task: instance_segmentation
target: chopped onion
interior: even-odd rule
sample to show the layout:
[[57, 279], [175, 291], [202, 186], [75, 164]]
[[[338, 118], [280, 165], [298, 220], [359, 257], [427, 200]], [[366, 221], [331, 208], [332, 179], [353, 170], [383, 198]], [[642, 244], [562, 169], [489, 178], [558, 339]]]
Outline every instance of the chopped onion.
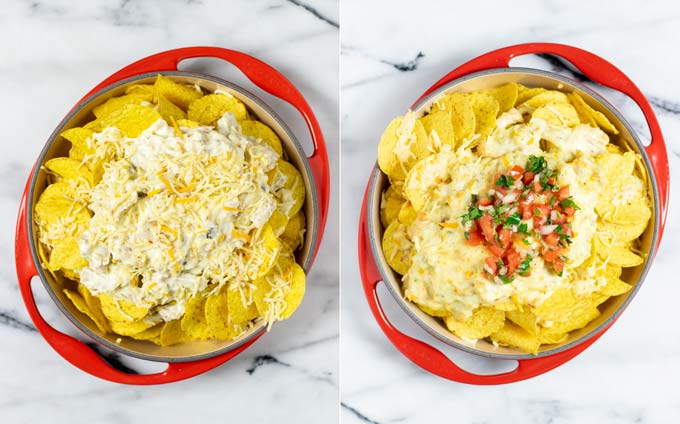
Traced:
[[517, 200], [518, 194], [519, 193], [512, 192], [504, 196], [502, 196], [502, 201], [505, 205], [506, 204], [512, 203]]
[[542, 235], [547, 235], [553, 232], [554, 232], [557, 227], [557, 225], [545, 225], [540, 228], [539, 231]]

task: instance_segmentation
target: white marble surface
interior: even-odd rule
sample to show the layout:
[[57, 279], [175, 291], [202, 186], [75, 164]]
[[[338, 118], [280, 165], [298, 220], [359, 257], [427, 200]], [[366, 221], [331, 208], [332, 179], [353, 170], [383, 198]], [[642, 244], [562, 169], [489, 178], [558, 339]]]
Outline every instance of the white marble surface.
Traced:
[[[222, 422], [337, 422], [338, 412], [338, 325], [337, 200], [333, 200], [324, 245], [308, 280], [308, 291], [302, 306], [290, 320], [276, 325], [272, 331], [236, 359], [200, 377], [164, 386], [148, 387], [122, 386], [102, 381], [81, 372], [54, 353], [35, 330], [26, 313], [16, 285], [13, 248], [14, 227], [20, 196], [31, 166], [47, 137], [72, 105], [93, 86], [119, 68], [146, 55], [171, 48], [195, 45], [216, 45], [249, 52], [279, 69], [300, 88], [317, 114], [328, 143], [335, 184], [338, 173], [338, 2], [333, 0], [263, 0], [221, 1], [217, 0], [29, 1], [4, 1], [0, 10], [0, 93], [0, 113], [4, 127], [0, 150], [0, 216], [4, 222], [0, 230], [0, 423], [53, 423]], [[75, 334], [39, 284], [33, 284], [41, 310], [55, 326]], [[217, 60], [194, 61], [184, 66], [244, 82], [244, 78]], [[125, 365], [138, 370], [161, 367], [124, 360]], [[295, 115], [273, 100], [271, 104], [289, 120]], [[306, 135], [298, 121], [293, 127], [305, 142]]]
[[[680, 64], [677, 45], [680, 8], [676, 2], [623, 1], [615, 2], [574, 1], [394, 2], [366, 2], [358, 0], [343, 0], [341, 9], [342, 31], [341, 39], [342, 225], [341, 373], [342, 421], [347, 423], [436, 422], [478, 423], [680, 423], [680, 336], [677, 311], [680, 288], [678, 284], [677, 257], [680, 241], [680, 174], [680, 86], [677, 75]], [[530, 41], [562, 42], [585, 48], [608, 59], [627, 73], [653, 102], [666, 138], [672, 174], [670, 211], [663, 244], [644, 286], [615, 326], [582, 355], [554, 371], [531, 380], [506, 386], [478, 387], [449, 382], [422, 371], [397, 352], [375, 324], [361, 289], [356, 254], [356, 232], [361, 199], [374, 159], [380, 134], [391, 118], [401, 113], [430, 85], [454, 67], [475, 56], [503, 46]], [[379, 294], [393, 323], [406, 332], [431, 343], [433, 339], [409, 321], [386, 290]], [[436, 343], [468, 370], [484, 372], [512, 369], [512, 365], [477, 359]], [[619, 96], [612, 96], [638, 129], [645, 126]], [[394, 64], [408, 65], [422, 52], [424, 56], [414, 62], [413, 71], [398, 71]], [[525, 60], [521, 63], [552, 68], [544, 59]]]

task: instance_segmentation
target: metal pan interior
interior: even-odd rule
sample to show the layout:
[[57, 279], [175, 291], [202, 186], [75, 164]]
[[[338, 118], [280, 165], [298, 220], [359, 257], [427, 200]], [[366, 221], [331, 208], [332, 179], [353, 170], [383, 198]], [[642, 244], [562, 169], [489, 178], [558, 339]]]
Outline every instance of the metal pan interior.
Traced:
[[[147, 360], [166, 362], [185, 362], [213, 357], [238, 347], [265, 331], [265, 324], [260, 318], [252, 328], [238, 339], [227, 341], [193, 341], [170, 346], [159, 346], [153, 343], [101, 332], [89, 317], [77, 310], [63, 293], [63, 288], [74, 287], [75, 283], [59, 275], [55, 278], [41, 266], [37, 266], [39, 275], [47, 291], [64, 314], [81, 330], [100, 343], [120, 353]], [[306, 198], [303, 208], [306, 218], [307, 230], [303, 244], [296, 253], [297, 260], [308, 272], [312, 257], [311, 253], [317, 241], [318, 206], [313, 178], [302, 147], [285, 123], [260, 99], [240, 87], [215, 77], [187, 72], [176, 71], [162, 73], [179, 83], [196, 84], [209, 93], [218, 89], [229, 93], [243, 102], [251, 114], [274, 130], [281, 140], [286, 158], [300, 171], [305, 184]], [[32, 176], [29, 196], [28, 227], [32, 229], [30, 244], [34, 263], [40, 264], [36, 249], [38, 241], [36, 229], [33, 222], [33, 207], [47, 184], [47, 174], [41, 168], [43, 163], [54, 157], [67, 156], [71, 144], [58, 135], [66, 129], [83, 125], [94, 119], [92, 109], [110, 98], [124, 94], [126, 88], [133, 84], [154, 83], [157, 73], [134, 76], [107, 87], [89, 97], [76, 106], [62, 121], [52, 134], [42, 151]]]
[[571, 332], [568, 338], [560, 344], [542, 345], [537, 356], [525, 353], [516, 348], [496, 346], [486, 340], [468, 341], [456, 336], [447, 329], [442, 320], [425, 314], [415, 304], [404, 299], [400, 282], [401, 276], [393, 271], [387, 264], [381, 246], [383, 230], [380, 220], [380, 201], [382, 192], [389, 186], [388, 178], [376, 166], [371, 176], [368, 211], [368, 216], [370, 242], [375, 259], [384, 281], [392, 295], [409, 316], [434, 337], [450, 345], [465, 351], [483, 356], [502, 359], [528, 359], [546, 356], [566, 350], [597, 334], [620, 315], [639, 289], [651, 264], [652, 253], [658, 237], [658, 225], [660, 221], [658, 192], [653, 170], [639, 137], [618, 111], [602, 97], [588, 88], [560, 75], [539, 70], [520, 68], [501, 68], [475, 73], [453, 81], [420, 101], [413, 109], [417, 117], [425, 114], [437, 97], [443, 94], [453, 92], [467, 92], [492, 88], [511, 82], [519, 83], [529, 87], [541, 87], [579, 93], [588, 104], [605, 115], [616, 126], [620, 133], [614, 144], [625, 145], [642, 156], [649, 175], [648, 191], [652, 198], [653, 214], [647, 229], [640, 238], [640, 250], [647, 258], [643, 264], [634, 268], [624, 268], [621, 279], [632, 285], [633, 289], [626, 294], [611, 298], [599, 307], [601, 315], [582, 329]]

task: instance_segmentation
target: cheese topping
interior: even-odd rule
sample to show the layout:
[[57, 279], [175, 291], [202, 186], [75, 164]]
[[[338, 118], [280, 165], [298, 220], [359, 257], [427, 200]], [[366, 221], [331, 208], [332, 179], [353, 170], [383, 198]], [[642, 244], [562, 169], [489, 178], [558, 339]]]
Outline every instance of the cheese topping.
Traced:
[[210, 286], [217, 290], [225, 284], [244, 284], [255, 275], [263, 260], [258, 254], [258, 236], [274, 210], [290, 201], [291, 193], [283, 188], [284, 182], [280, 176], [270, 182], [269, 173], [275, 167], [280, 156], [266, 144], [243, 135], [232, 114], [226, 113], [217, 123], [217, 127], [180, 128], [179, 134], [163, 120], [158, 121], [136, 138], [123, 138], [116, 128], [108, 128], [92, 137], [96, 157], [105, 158], [102, 179], [92, 190], [88, 206], [94, 213], [88, 230], [83, 233], [79, 241], [82, 256], [88, 261], [88, 266], [80, 271], [80, 281], [95, 295], [107, 294], [118, 300], [124, 299], [136, 305], [153, 308], [155, 318], [170, 321], [183, 315], [187, 300]]
[[[415, 168], [406, 179], [405, 190], [411, 193], [421, 191], [425, 200], [416, 220], [408, 226], [404, 226], [404, 239], [412, 241], [414, 247], [409, 270], [403, 277], [404, 297], [421, 305], [464, 319], [481, 305], [492, 305], [513, 301], [537, 307], [556, 290], [576, 279], [575, 271], [590, 255], [591, 240], [596, 231], [597, 217], [594, 209], [601, 186], [594, 162], [596, 156], [606, 152], [607, 136], [600, 129], [581, 124], [573, 128], [551, 125], [537, 118], [526, 124], [517, 119], [518, 112], [512, 109], [498, 118], [496, 129], [475, 153], [463, 147], [455, 151], [445, 149], [425, 159], [427, 165]], [[498, 194], [489, 192], [494, 183], [491, 179], [498, 173], [507, 173], [514, 164], [525, 164], [531, 155], [544, 156], [551, 169], [557, 170], [557, 185], [569, 187], [574, 202], [581, 207], [573, 213], [573, 239], [562, 277], [540, 258], [529, 259], [531, 275], [523, 276], [517, 273], [511, 285], [488, 278], [489, 270], [485, 261], [490, 253], [483, 245], [473, 246], [466, 242], [464, 226], [458, 225], [474, 199]], [[601, 281], [581, 277], [577, 288], [580, 293], [592, 293], [600, 287]], [[528, 244], [516, 240], [513, 247], [525, 257], [525, 252], [538, 249], [537, 241], [528, 239]], [[546, 225], [538, 230], [544, 235], [556, 230], [556, 226]], [[527, 231], [534, 231], [532, 219], [524, 221]], [[510, 204], [517, 199], [500, 197], [505, 202]], [[493, 206], [479, 206], [481, 211]], [[621, 198], [628, 198], [628, 193], [622, 193]], [[543, 147], [541, 140], [548, 141]]]

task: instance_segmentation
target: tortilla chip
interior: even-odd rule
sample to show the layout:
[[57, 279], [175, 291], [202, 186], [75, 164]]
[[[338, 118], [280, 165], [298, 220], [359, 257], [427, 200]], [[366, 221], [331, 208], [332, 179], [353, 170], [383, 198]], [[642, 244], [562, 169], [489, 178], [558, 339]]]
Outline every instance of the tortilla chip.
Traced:
[[405, 232], [405, 226], [397, 221], [393, 221], [384, 231], [382, 243], [383, 251], [388, 265], [399, 274], [406, 274], [411, 264], [412, 243], [408, 239]]
[[161, 94], [157, 94], [157, 111], [162, 117], [169, 125], [173, 125], [173, 120], [176, 122], [180, 120], [186, 120], [186, 113], [180, 108], [170, 101], [164, 96]]
[[66, 237], [66, 238], [56, 241], [49, 255], [49, 264], [48, 268], [52, 271], [55, 271], [63, 269], [72, 270], [78, 270], [87, 266], [88, 262], [81, 255], [77, 240], [73, 237]]
[[299, 171], [290, 163], [284, 160], [279, 160], [277, 166], [272, 172], [282, 174], [285, 179], [284, 189], [290, 192], [290, 197], [293, 202], [289, 205], [280, 205], [280, 210], [289, 218], [295, 215], [303, 206], [306, 194], [305, 190], [304, 181]]
[[454, 149], [456, 148], [456, 138], [453, 126], [451, 120], [450, 112], [442, 110], [438, 110], [438, 111], [430, 113], [419, 119], [423, 126], [428, 137], [430, 137], [430, 145], [434, 147], [433, 150], [436, 151], [440, 150], [443, 145], [447, 145]]
[[171, 79], [159, 74], [154, 84], [154, 87], [157, 93], [163, 96], [186, 112], [192, 102], [203, 97], [202, 91], [196, 89], [195, 86], [190, 86], [176, 83]]
[[88, 139], [92, 136], [93, 132], [92, 130], [80, 127], [76, 127], [63, 131], [60, 135], [71, 143], [71, 148], [68, 156], [81, 162], [85, 157], [94, 153], [95, 149], [88, 144]]
[[474, 311], [470, 317], [462, 321], [458, 320], [451, 316], [444, 318], [445, 324], [449, 330], [458, 336], [467, 339], [479, 339], [487, 337], [498, 331], [503, 327], [505, 320], [505, 313], [489, 307], [480, 307]]
[[237, 121], [241, 121], [248, 118], [248, 114], [245, 106], [241, 101], [234, 97], [223, 94], [209, 94], [191, 102], [188, 109], [188, 119], [198, 122], [203, 125], [215, 125], [217, 120], [221, 118], [224, 114], [228, 112], [232, 113]]
[[391, 185], [382, 195], [380, 210], [381, 222], [384, 228], [386, 227], [397, 218], [400, 209], [405, 201], [405, 200], [397, 190]]
[[378, 162], [382, 171], [393, 179], [403, 180], [413, 165], [420, 159], [429, 155], [429, 138], [422, 123], [416, 119], [414, 114], [409, 111], [405, 117], [397, 117], [391, 122], [382, 134], [378, 148]]
[[97, 119], [102, 119], [123, 108], [128, 105], [139, 105], [146, 101], [145, 96], [141, 96], [137, 94], [126, 94], [126, 95], [110, 98], [105, 102], [93, 108], [93, 113]]
[[474, 135], [475, 131], [475, 114], [467, 97], [462, 93], [452, 93], [444, 96], [433, 105], [431, 113], [435, 113], [439, 110], [444, 110], [450, 112], [451, 121], [456, 140], [456, 145], [459, 146]]
[[283, 154], [282, 144], [279, 138], [271, 128], [261, 122], [252, 120], [244, 120], [239, 122], [243, 135], [260, 140], [268, 145], [280, 156]]
[[96, 131], [100, 131], [107, 127], [114, 127], [118, 128], [123, 136], [128, 137], [137, 137], [145, 130], [161, 118], [160, 114], [152, 108], [135, 104], [128, 104], [122, 108], [118, 109], [103, 117], [89, 123], [85, 127]]
[[514, 107], [516, 101], [518, 97], [518, 84], [514, 83], [508, 83], [501, 86], [488, 90], [482, 91], [485, 93], [490, 95], [496, 99], [499, 104], [499, 113], [505, 112]]
[[476, 142], [477, 143], [481, 140], [485, 140], [491, 133], [495, 127], [499, 109], [499, 103], [495, 98], [490, 95], [479, 92], [468, 93], [468, 98], [475, 117], [475, 134], [479, 134], [479, 137]]
[[86, 287], [82, 284], [78, 284], [78, 291], [85, 301], [90, 310], [93, 315], [90, 316], [102, 332], [107, 333], [111, 331], [110, 326], [106, 317], [103, 313], [101, 305], [99, 298], [92, 295]]
[[575, 109], [569, 103], [553, 103], [537, 108], [531, 115], [532, 119], [541, 119], [552, 125], [573, 127], [581, 123]]
[[80, 161], [69, 157], [56, 157], [45, 162], [44, 167], [48, 170], [67, 180], [86, 181], [90, 186], [94, 185], [92, 172], [84, 165], [82, 165]]
[[518, 94], [517, 98], [515, 102], [515, 106], [518, 106], [537, 95], [547, 91], [545, 88], [537, 87], [539, 88], [528, 88], [524, 86], [520, 86], [520, 89], [518, 90]]
[[280, 236], [282, 242], [288, 245], [293, 252], [296, 249], [302, 244], [304, 236], [304, 232], [306, 224], [304, 213], [300, 209], [288, 222], [283, 232]]
[[[240, 289], [236, 287], [225, 289], [225, 294], [227, 302], [229, 322], [240, 324], [250, 321], [258, 317], [259, 315], [253, 296], [249, 287], [243, 287], [243, 297]], [[246, 305], [242, 304], [245, 300]]]
[[164, 324], [160, 334], [159, 344], [162, 346], [169, 346], [180, 343], [186, 340], [186, 337], [182, 330], [181, 325], [181, 319], [170, 321]]
[[[207, 299], [199, 293], [187, 301], [185, 308], [185, 313], [181, 320], [181, 328], [183, 333], [190, 338], [199, 340], [204, 339], [209, 339], [213, 336], [210, 325], [206, 320], [206, 316], [205, 311]], [[219, 301], [213, 300], [211, 303], [211, 311], [221, 306]], [[224, 314], [220, 315], [226, 322], [226, 299], [224, 299]], [[210, 315], [214, 318], [216, 316]]]
[[508, 320], [506, 320], [504, 326], [496, 332], [490, 335], [490, 338], [499, 345], [506, 346], [516, 347], [525, 352], [537, 355], [540, 346], [540, 342], [537, 337], [532, 335], [520, 327]]

